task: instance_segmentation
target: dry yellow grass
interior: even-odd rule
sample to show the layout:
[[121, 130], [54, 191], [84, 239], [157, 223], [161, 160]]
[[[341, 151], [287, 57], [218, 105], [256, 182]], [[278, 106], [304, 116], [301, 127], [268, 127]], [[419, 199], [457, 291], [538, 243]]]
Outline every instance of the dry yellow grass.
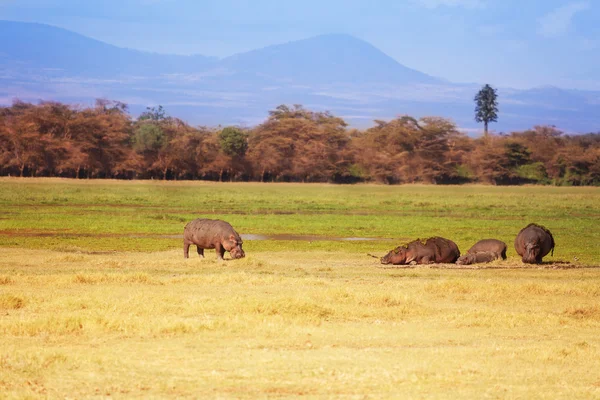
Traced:
[[253, 253], [243, 260], [220, 262], [213, 258], [184, 260], [180, 252], [92, 254], [8, 249], [0, 250], [0, 398], [245, 398], [558, 398], [581, 399], [600, 398], [600, 284], [600, 269], [490, 269], [472, 270], [427, 268], [381, 269], [376, 260], [336, 251]]

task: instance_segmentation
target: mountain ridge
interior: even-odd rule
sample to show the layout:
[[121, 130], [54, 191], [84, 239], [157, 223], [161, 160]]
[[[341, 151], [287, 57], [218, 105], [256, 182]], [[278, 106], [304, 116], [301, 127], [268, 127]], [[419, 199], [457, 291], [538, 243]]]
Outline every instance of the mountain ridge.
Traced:
[[[435, 115], [451, 119], [467, 131], [479, 129], [473, 117], [473, 97], [481, 85], [449, 82], [405, 66], [365, 41], [346, 34], [329, 34], [265, 47], [219, 59], [201, 55], [187, 56], [152, 53], [118, 47], [67, 30], [47, 25], [0, 20], [0, 35], [12, 38], [0, 42], [0, 103], [8, 104], [14, 97], [25, 101], [54, 100], [72, 103], [91, 103], [99, 97], [126, 102], [133, 113], [141, 112], [148, 106], [161, 104], [173, 115], [195, 124], [211, 125], [234, 124], [246, 125], [259, 123], [267, 117], [269, 111], [281, 104], [300, 104], [318, 111], [328, 110], [357, 127], [368, 127], [376, 119], [388, 119], [407, 114], [417, 117]], [[541, 87], [524, 90], [499, 88], [500, 121], [490, 127], [501, 131], [530, 129], [533, 125], [551, 124], [569, 132], [600, 131], [600, 92]]]

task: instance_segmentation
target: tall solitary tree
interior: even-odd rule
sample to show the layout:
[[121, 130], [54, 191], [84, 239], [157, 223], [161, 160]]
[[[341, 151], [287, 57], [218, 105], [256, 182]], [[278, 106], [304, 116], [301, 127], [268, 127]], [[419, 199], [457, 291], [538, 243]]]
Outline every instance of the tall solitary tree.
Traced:
[[493, 88], [487, 83], [476, 95], [474, 99], [476, 103], [475, 112], [475, 118], [476, 122], [484, 122], [484, 136], [488, 137], [488, 122], [497, 122], [498, 115], [497, 90]]

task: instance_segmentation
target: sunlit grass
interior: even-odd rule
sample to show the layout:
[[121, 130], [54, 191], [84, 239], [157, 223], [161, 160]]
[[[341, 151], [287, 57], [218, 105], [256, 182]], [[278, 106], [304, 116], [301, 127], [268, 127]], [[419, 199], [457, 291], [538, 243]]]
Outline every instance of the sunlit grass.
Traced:
[[[600, 398], [600, 378], [594, 373], [600, 366], [600, 233], [597, 225], [600, 213], [599, 188], [431, 186], [220, 184], [197, 182], [128, 182], [0, 178], [0, 359], [0, 398], [299, 398]], [[370, 254], [381, 255], [402, 240], [435, 235], [446, 236], [456, 241], [463, 252], [481, 237], [496, 237], [508, 243], [508, 261], [497, 260], [481, 269], [450, 269], [446, 266], [410, 268], [383, 268]], [[228, 219], [240, 233], [318, 235], [323, 241], [245, 240], [246, 259], [219, 262], [210, 250], [205, 259], [183, 257], [181, 234], [187, 221], [200, 216]], [[511, 246], [517, 231], [530, 222], [542, 223], [553, 232], [557, 245], [554, 257], [547, 257], [543, 266], [523, 265]], [[376, 241], [335, 241], [341, 237], [375, 237], [391, 239]]]
[[219, 262], [214, 258], [184, 260], [178, 250], [149, 253], [123, 252], [112, 254], [69, 253], [43, 250], [24, 255], [20, 249], [4, 249], [0, 254], [0, 353], [0, 392], [10, 397], [202, 397], [337, 397], [341, 396], [467, 398], [495, 397], [540, 398], [593, 398], [599, 394], [600, 386], [595, 371], [600, 365], [600, 293], [597, 269], [380, 269], [376, 260], [362, 260], [355, 254], [317, 250], [310, 252], [257, 252], [242, 260]]

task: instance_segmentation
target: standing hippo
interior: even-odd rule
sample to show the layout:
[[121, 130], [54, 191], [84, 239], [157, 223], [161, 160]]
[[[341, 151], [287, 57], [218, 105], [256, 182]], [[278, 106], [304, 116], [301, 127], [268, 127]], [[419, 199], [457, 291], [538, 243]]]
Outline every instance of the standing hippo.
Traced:
[[403, 246], [399, 246], [380, 259], [382, 264], [389, 264], [400, 265], [409, 264], [414, 261], [418, 264], [447, 263], [454, 263], [461, 254], [456, 244], [451, 240], [439, 237], [433, 237], [428, 239], [424, 242], [418, 239]]
[[462, 265], [469, 265], [479, 263], [487, 263], [495, 260], [501, 257], [499, 253], [488, 251], [480, 251], [478, 252], [470, 252], [465, 255], [459, 257], [455, 264]]
[[549, 230], [543, 226], [532, 223], [521, 230], [516, 237], [514, 244], [517, 253], [521, 256], [524, 263], [541, 263], [543, 257], [552, 251], [552, 256], [555, 245], [553, 237]]
[[478, 263], [485, 263], [490, 262], [499, 258], [506, 259], [506, 253], [507, 247], [504, 242], [496, 239], [484, 239], [479, 241], [470, 248], [465, 255], [461, 256], [457, 261], [456, 264], [463, 265], [468, 265]]
[[183, 241], [184, 247], [184, 258], [189, 258], [189, 247], [194, 243], [197, 247], [197, 251], [200, 257], [204, 259], [204, 249], [215, 249], [218, 259], [222, 261], [225, 251], [229, 251], [232, 259], [236, 259], [246, 257], [242, 247], [243, 242], [240, 236], [229, 223], [221, 220], [201, 219], [195, 219], [187, 224], [184, 229], [184, 237]]

